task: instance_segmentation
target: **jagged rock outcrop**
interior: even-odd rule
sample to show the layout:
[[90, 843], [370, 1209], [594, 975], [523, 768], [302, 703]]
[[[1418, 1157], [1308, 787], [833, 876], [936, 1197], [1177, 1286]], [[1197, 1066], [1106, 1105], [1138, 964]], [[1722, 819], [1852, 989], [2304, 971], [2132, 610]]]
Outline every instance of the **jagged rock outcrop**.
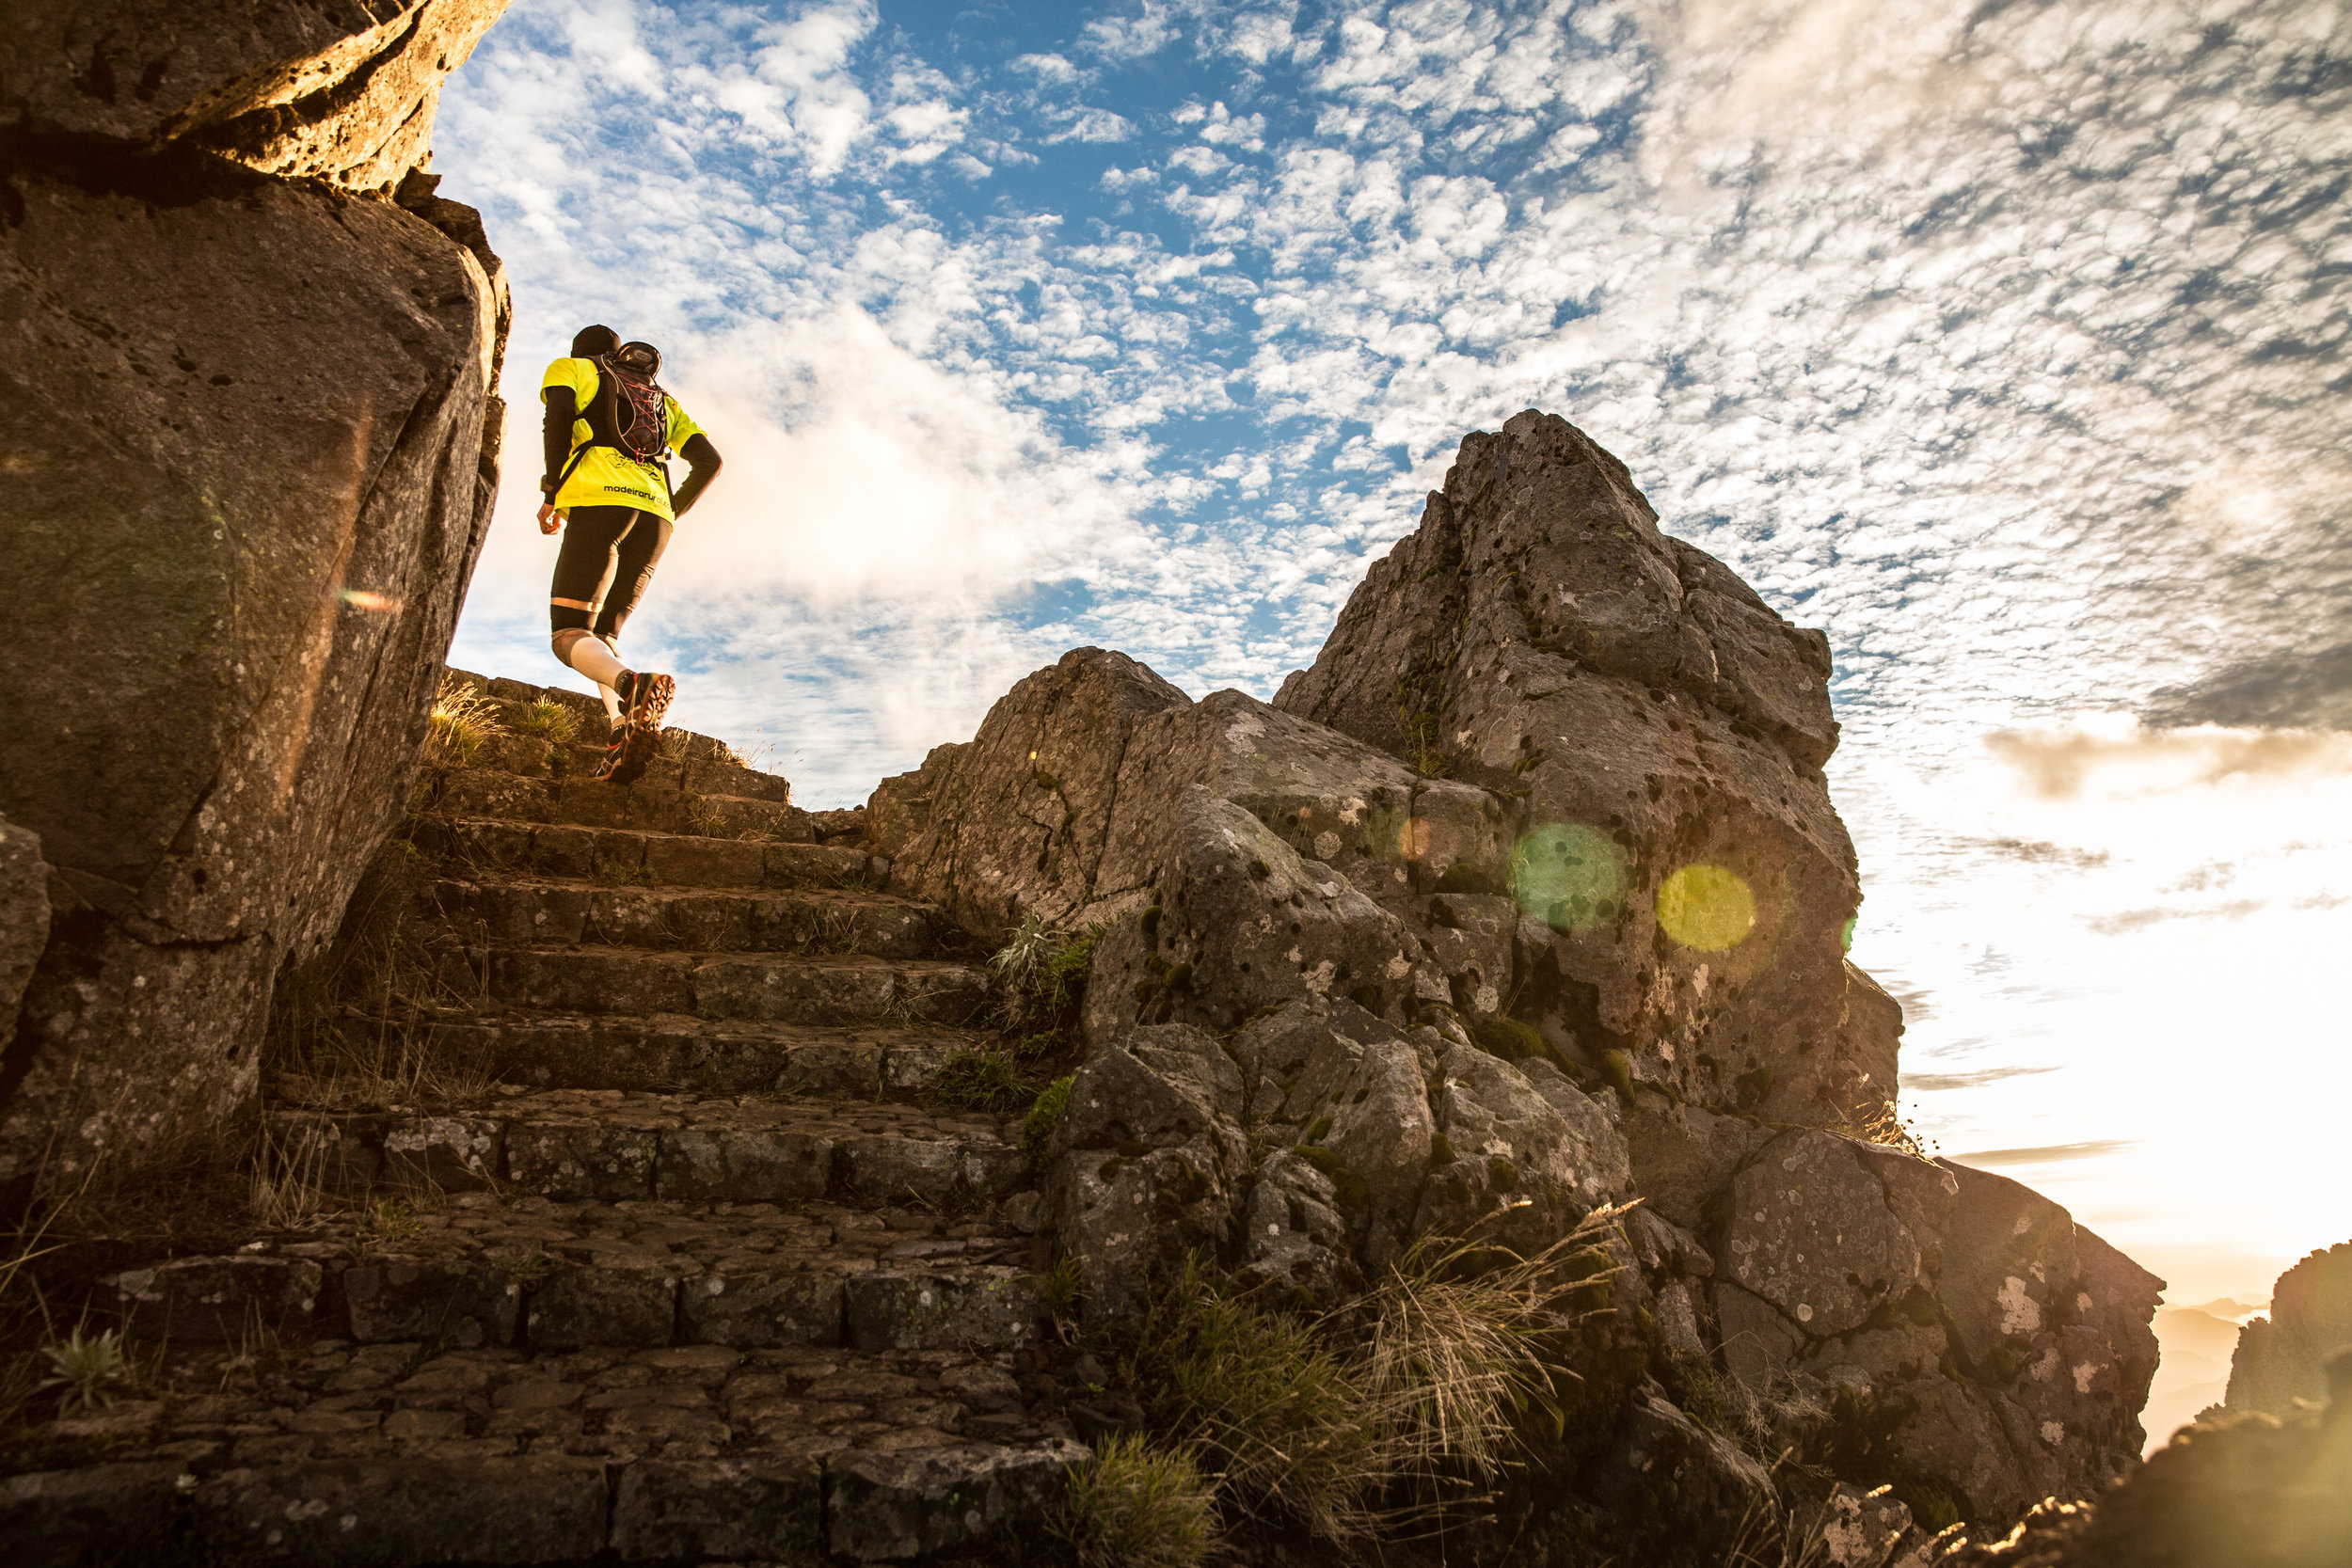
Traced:
[[1751, 1110], [1774, 1120], [1829, 1121], [1892, 1098], [1898, 1012], [1842, 956], [1860, 896], [1853, 852], [1820, 770], [1836, 744], [1825, 637], [1787, 624], [1720, 562], [1664, 533], [1622, 464], [1562, 420], [1529, 410], [1494, 434], [1470, 435], [1416, 531], [1367, 572], [1314, 665], [1286, 681], [1274, 705], [1516, 801], [1523, 826], [1514, 850], [1514, 887], [1552, 935], [1521, 978], [1518, 1009], [1564, 1049], [1626, 1052], [1632, 1079], [1708, 1108]]
[[2280, 1275], [2275, 1285], [2268, 1318], [2255, 1318], [2241, 1328], [2224, 1402], [2228, 1410], [2289, 1414], [2297, 1400], [2318, 1402], [2328, 1398], [2327, 1366], [2338, 1356], [2352, 1350], [2352, 1241], [2310, 1254]]
[[257, 1038], [275, 974], [331, 933], [369, 854], [399, 816], [439, 666], [489, 515], [503, 412], [492, 393], [507, 318], [503, 277], [475, 218], [420, 177], [437, 87], [501, 9], [498, 0], [174, 6], [126, 3], [10, 7], [0, 36], [0, 395], [43, 415], [0, 435], [0, 539], [11, 562], [0, 610], [12, 634], [13, 718], [0, 740], [0, 812], [40, 837], [52, 925], [0, 1069], [0, 1188], [24, 1183], [40, 1162], [70, 1181], [96, 1154], [213, 1125], [252, 1093]]
[[1784, 623], [1722, 564], [1663, 533], [1619, 463], [1562, 420], [1531, 412], [1469, 439], [1419, 529], [1368, 573], [1318, 660], [1270, 705], [1229, 690], [1195, 702], [1124, 655], [1081, 648], [1015, 686], [977, 732], [876, 791], [866, 822], [898, 892], [937, 904], [991, 944], [1025, 916], [1095, 933], [1083, 1022], [1091, 1055], [1078, 1071], [1047, 1181], [1062, 1244], [1090, 1283], [1089, 1308], [1118, 1316], [1152, 1274], [1203, 1252], [1237, 1276], [1317, 1307], [1346, 1299], [1420, 1236], [1481, 1234], [1537, 1251], [1600, 1203], [1636, 1199], [1613, 1291], [1619, 1323], [1583, 1386], [1597, 1424], [1571, 1437], [1581, 1509], [1661, 1464], [1727, 1509], [1756, 1489], [1747, 1463], [1692, 1410], [1841, 1484], [1842, 1559], [1872, 1568], [1954, 1519], [2007, 1524], [2047, 1495], [2083, 1495], [2135, 1460], [2156, 1348], [2148, 1325], [2161, 1283], [2018, 1183], [1891, 1147], [1855, 1131], [1895, 1095], [1899, 1008], [1842, 954], [1859, 895], [1853, 854], [1820, 770], [1835, 742], [1824, 639]]

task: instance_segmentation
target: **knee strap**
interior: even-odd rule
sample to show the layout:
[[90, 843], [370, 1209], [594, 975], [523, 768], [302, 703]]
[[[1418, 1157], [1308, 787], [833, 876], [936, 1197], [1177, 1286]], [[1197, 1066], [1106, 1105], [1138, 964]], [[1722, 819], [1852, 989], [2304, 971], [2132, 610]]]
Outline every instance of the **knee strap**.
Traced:
[[551, 636], [551, 647], [556, 658], [569, 667], [571, 649], [582, 639], [592, 635], [588, 627], [583, 626], [555, 629]]

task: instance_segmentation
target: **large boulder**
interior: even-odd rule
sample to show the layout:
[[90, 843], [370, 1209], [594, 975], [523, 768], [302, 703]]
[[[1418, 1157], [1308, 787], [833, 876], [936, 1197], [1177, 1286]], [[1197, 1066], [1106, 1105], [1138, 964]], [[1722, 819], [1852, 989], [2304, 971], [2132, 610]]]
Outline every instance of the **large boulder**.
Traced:
[[331, 934], [365, 861], [399, 816], [455, 616], [490, 514], [503, 412], [492, 392], [506, 319], [503, 277], [474, 217], [419, 177], [437, 86], [499, 10], [494, 0], [344, 4], [19, 6], [0, 31], [0, 395], [43, 417], [0, 436], [0, 536], [12, 565], [0, 602], [13, 648], [11, 721], [0, 736], [0, 812], [38, 835], [51, 874], [52, 927], [0, 1071], [0, 1188], [26, 1180], [46, 1148], [53, 1176], [74, 1180], [94, 1153], [210, 1127], [248, 1097], [273, 975]]
[[2328, 1398], [2328, 1365], [2352, 1349], [2352, 1241], [2311, 1253], [2280, 1275], [2274, 1288], [2269, 1314], [2244, 1324], [2233, 1359], [2224, 1406], [2233, 1411], [2266, 1411], [2278, 1416], [2291, 1413], [2297, 1400], [2320, 1402]]
[[1835, 744], [1826, 638], [1785, 623], [1723, 563], [1664, 532], [1621, 463], [1563, 420], [1532, 411], [1468, 439], [1416, 531], [1368, 570], [1314, 665], [1286, 681], [1274, 705], [1516, 801], [1510, 890], [1550, 934], [1521, 976], [1518, 1007], [1562, 1047], [1594, 1059], [1624, 1051], [1631, 1076], [1704, 1105], [1819, 1124], [1855, 1116], [1893, 1098], [1899, 1012], [1842, 956], [1860, 896], [1854, 856], [1820, 771]]
[[1823, 1449], [1842, 1479], [1892, 1483], [1916, 1512], [1986, 1521], [2010, 1521], [2045, 1496], [2086, 1496], [2128, 1466], [2144, 1439], [2137, 1418], [2158, 1359], [2151, 1321], [2163, 1285], [2031, 1190], [1999, 1176], [1813, 1130], [1791, 1130], [1766, 1144], [1728, 1184], [1712, 1287], [1725, 1366], [1761, 1404], [1796, 1403], [1829, 1420], [1792, 1429]]

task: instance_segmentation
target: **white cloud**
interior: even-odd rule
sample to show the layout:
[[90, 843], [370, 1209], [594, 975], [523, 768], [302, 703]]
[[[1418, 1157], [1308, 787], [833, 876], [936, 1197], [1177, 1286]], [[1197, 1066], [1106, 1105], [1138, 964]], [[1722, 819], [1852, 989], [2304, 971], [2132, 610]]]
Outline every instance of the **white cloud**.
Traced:
[[1103, 59], [1118, 61], [1138, 58], [1157, 53], [1175, 38], [1175, 28], [1165, 6], [1142, 0], [1136, 14], [1099, 18], [1085, 24], [1081, 32], [1081, 49]]

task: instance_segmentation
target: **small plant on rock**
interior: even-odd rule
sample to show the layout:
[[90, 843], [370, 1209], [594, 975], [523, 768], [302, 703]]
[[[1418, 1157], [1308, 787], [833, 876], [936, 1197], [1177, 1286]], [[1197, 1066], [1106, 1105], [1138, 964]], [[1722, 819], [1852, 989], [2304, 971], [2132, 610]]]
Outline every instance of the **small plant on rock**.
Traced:
[[119, 1330], [107, 1330], [90, 1337], [78, 1325], [64, 1343], [45, 1345], [40, 1352], [52, 1369], [52, 1374], [41, 1382], [39, 1387], [60, 1389], [60, 1413], [65, 1415], [96, 1410], [112, 1402], [114, 1385], [127, 1381], [129, 1370]]
[[422, 752], [422, 760], [428, 768], [448, 769], [468, 767], [485, 739], [502, 732], [496, 702], [455, 675], [446, 674], [428, 715], [428, 729]]
[[1068, 934], [1054, 929], [1040, 913], [1032, 911], [1009, 932], [1007, 944], [993, 956], [991, 963], [1009, 989], [1018, 993], [1032, 989], [1060, 944], [1068, 940]]
[[1146, 1436], [1132, 1434], [1110, 1437], [1098, 1444], [1092, 1463], [1073, 1476], [1065, 1498], [1047, 1527], [1053, 1537], [1070, 1547], [1081, 1568], [1187, 1568], [1201, 1561], [1216, 1538], [1213, 1487], [1188, 1451], [1155, 1445]]
[[1049, 1314], [1058, 1322], [1065, 1322], [1073, 1317], [1084, 1295], [1084, 1278], [1082, 1267], [1076, 1259], [1065, 1256], [1057, 1259], [1039, 1276], [1041, 1294]]
[[1015, 1109], [1031, 1092], [1020, 1080], [1012, 1055], [1005, 1052], [989, 1050], [959, 1050], [944, 1060], [930, 1090], [942, 1101], [967, 1108], [1000, 1112]]
[[509, 721], [516, 733], [543, 739], [557, 747], [568, 746], [578, 736], [579, 717], [572, 708], [550, 698], [541, 697], [520, 708]]
[[1021, 1147], [1033, 1174], [1041, 1175], [1045, 1167], [1050, 1143], [1064, 1112], [1075, 1075], [1057, 1078], [1039, 1093], [1022, 1123]]
[[413, 1240], [421, 1233], [422, 1227], [417, 1218], [399, 1198], [388, 1197], [377, 1200], [372, 1207], [371, 1219], [374, 1242], [385, 1246], [397, 1246]]
[[1044, 1054], [1074, 1027], [1090, 969], [1099, 926], [1078, 935], [1054, 928], [1034, 911], [1008, 934], [1008, 943], [991, 958], [1003, 987], [1005, 1013], [1009, 1022], [1025, 1032], [1023, 1049]]
[[1542, 1352], [1543, 1339], [1587, 1316], [1571, 1299], [1595, 1282], [1593, 1272], [1576, 1265], [1603, 1257], [1599, 1250], [1623, 1210], [1604, 1206], [1540, 1253], [1527, 1259], [1486, 1242], [1425, 1234], [1408, 1246], [1356, 1312], [1371, 1325], [1359, 1376], [1376, 1406], [1389, 1412], [1399, 1469], [1427, 1494], [1456, 1479], [1494, 1480], [1510, 1465], [1518, 1418], [1537, 1410], [1558, 1425], [1557, 1376]]

